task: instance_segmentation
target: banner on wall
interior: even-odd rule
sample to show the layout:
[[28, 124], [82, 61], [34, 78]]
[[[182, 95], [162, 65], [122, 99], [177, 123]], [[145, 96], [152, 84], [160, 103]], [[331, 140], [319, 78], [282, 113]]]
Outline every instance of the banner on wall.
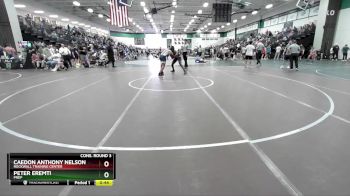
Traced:
[[137, 45], [145, 45], [145, 39], [143, 38], [134, 38], [134, 44]]
[[271, 26], [274, 25], [278, 24], [279, 19], [277, 18], [275, 18], [271, 20]]
[[245, 32], [252, 31], [258, 29], [258, 24], [255, 24], [251, 25], [241, 28], [237, 30], [237, 34], [240, 34]]
[[293, 13], [292, 13], [288, 15], [287, 20], [288, 21], [293, 21], [297, 19], [297, 12]]
[[310, 11], [309, 16], [314, 16], [318, 15], [319, 10], [319, 6], [317, 6], [309, 9], [311, 10], [309, 11], [309, 13]]
[[264, 27], [267, 27], [271, 25], [271, 20], [265, 20], [264, 23]]
[[285, 23], [287, 20], [287, 16], [281, 16], [280, 18], [279, 16], [278, 23]]
[[306, 9], [308, 10], [303, 10], [298, 12], [298, 14], [297, 19], [300, 19], [305, 18], [309, 16], [310, 9]]

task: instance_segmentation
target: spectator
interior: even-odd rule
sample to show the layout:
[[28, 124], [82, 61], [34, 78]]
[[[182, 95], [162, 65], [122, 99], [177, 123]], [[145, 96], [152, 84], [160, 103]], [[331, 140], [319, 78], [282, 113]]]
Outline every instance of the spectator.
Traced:
[[347, 44], [344, 44], [346, 45], [342, 48], [343, 56], [343, 61], [346, 61], [347, 59], [349, 48]]

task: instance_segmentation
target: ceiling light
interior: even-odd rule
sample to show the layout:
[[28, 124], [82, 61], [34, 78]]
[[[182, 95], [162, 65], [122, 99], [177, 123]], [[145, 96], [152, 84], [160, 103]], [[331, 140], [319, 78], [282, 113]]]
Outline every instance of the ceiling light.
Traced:
[[49, 15], [50, 18], [58, 18], [58, 15]]
[[26, 6], [27, 5], [19, 4], [15, 4], [14, 7], [17, 8], [25, 8]]
[[143, 7], [146, 5], [144, 1], [140, 2], [140, 5]]
[[246, 19], [246, 16], [244, 15], [242, 16], [241, 17], [242, 20]]
[[252, 12], [252, 15], [256, 15], [258, 12], [259, 11], [255, 10]]
[[131, 23], [133, 20], [132, 18], [128, 18]]
[[226, 26], [222, 25], [221, 28], [224, 28]]
[[164, 33], [163, 29], [162, 31], [161, 29], [161, 33]]
[[208, 26], [211, 26], [211, 23], [208, 23]]
[[109, 5], [113, 4], [109, 1], [109, 2], [106, 3]]
[[232, 23], [237, 23], [237, 19], [236, 19], [232, 21], [234, 22]]
[[172, 3], [172, 6], [176, 6], [177, 4], [176, 0], [175, 2], [174, 0]]
[[202, 31], [198, 29], [196, 32], [199, 33]]
[[218, 30], [221, 28], [217, 27], [217, 31]]
[[149, 11], [145, 6], [143, 9], [145, 13], [149, 13]]
[[76, 21], [72, 21], [72, 24], [78, 24], [78, 22]]
[[170, 13], [174, 14], [175, 12], [175, 10], [171, 10], [173, 11]]
[[93, 13], [93, 9], [89, 8], [86, 10], [90, 13]]
[[207, 28], [207, 25], [205, 25], [204, 28]]
[[73, 1], [73, 5], [76, 6], [80, 6], [80, 3], [77, 1]]
[[105, 20], [108, 22], [112, 21], [108, 18]]
[[226, 25], [228, 26], [232, 23], [228, 23]]
[[103, 15], [102, 14], [98, 14], [99, 19], [100, 18], [103, 18]]
[[208, 7], [209, 3], [207, 2], [206, 1], [203, 5], [203, 7]]
[[45, 12], [41, 10], [35, 10], [34, 13], [39, 14], [43, 14]]
[[137, 23], [134, 22], [131, 24], [135, 25]]
[[64, 18], [60, 20], [64, 21], [69, 21], [71, 19], [66, 18]]
[[202, 14], [202, 10], [198, 10], [198, 14]]
[[196, 15], [194, 17], [195, 19], [198, 18]]
[[273, 7], [273, 4], [269, 4], [264, 7], [267, 9], [269, 9]]

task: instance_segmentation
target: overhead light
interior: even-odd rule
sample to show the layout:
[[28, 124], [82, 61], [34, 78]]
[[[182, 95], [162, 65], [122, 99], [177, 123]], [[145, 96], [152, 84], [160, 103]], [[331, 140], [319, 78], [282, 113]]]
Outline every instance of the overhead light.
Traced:
[[210, 33], [215, 33], [216, 31], [216, 29], [214, 29], [210, 31], [212, 32]]
[[174, 0], [172, 3], [172, 6], [176, 6], [177, 4], [176, 0], [175, 2]]
[[237, 23], [238, 20], [236, 19], [232, 21], [234, 22], [232, 23]]
[[133, 20], [132, 18], [128, 18], [131, 23]]
[[218, 28], [217, 26], [217, 30], [220, 30], [219, 26]]
[[202, 31], [198, 29], [196, 32], [199, 33]]
[[208, 23], [208, 26], [211, 26], [211, 23]]
[[171, 10], [173, 11], [170, 13], [174, 14], [175, 12], [175, 10]]
[[161, 29], [161, 33], [164, 33], [163, 29], [162, 31]]
[[207, 2], [206, 1], [203, 5], [203, 7], [208, 7], [209, 3]]
[[246, 16], [244, 15], [242, 16], [241, 17], [242, 20], [246, 19]]
[[129, 32], [129, 29], [126, 29], [126, 32]]
[[17, 8], [25, 8], [26, 6], [27, 5], [19, 4], [15, 4], [14, 7]]
[[154, 22], [152, 17], [150, 20], [151, 24], [152, 23]]
[[113, 4], [109, 1], [109, 2], [106, 3], [109, 5]]
[[100, 18], [103, 18], [103, 15], [102, 14], [98, 14], [99, 19]]
[[41, 10], [35, 10], [34, 13], [39, 14], [43, 14], [45, 12]]
[[198, 10], [198, 14], [202, 14], [202, 10]]
[[58, 15], [49, 15], [50, 18], [58, 18]]
[[93, 9], [89, 8], [86, 10], [90, 13], [93, 13]]
[[73, 5], [76, 6], [80, 6], [80, 3], [77, 1], [73, 1]]
[[149, 13], [149, 11], [145, 6], [143, 9], [145, 13]]
[[207, 25], [205, 25], [204, 28], [207, 28]]
[[221, 28], [224, 28], [226, 26], [222, 25]]
[[231, 23], [228, 23], [225, 25], [230, 26]]
[[259, 11], [255, 10], [252, 12], [252, 15], [256, 15], [258, 12]]
[[195, 19], [198, 18], [196, 15], [194, 17]]
[[131, 24], [135, 25], [137, 23], [134, 22]]
[[112, 21], [108, 18], [105, 20], [108, 22]]
[[72, 21], [72, 24], [78, 24], [78, 21]]
[[145, 5], [146, 5], [144, 1], [141, 1], [140, 4], [143, 8]]
[[191, 19], [190, 23], [193, 23], [194, 21], [194, 19]]
[[203, 30], [205, 28], [201, 27], [200, 30]]
[[61, 19], [61, 20], [66, 22], [71, 20], [67, 18], [65, 18]]
[[273, 4], [269, 4], [264, 7], [267, 9], [269, 9], [273, 7]]

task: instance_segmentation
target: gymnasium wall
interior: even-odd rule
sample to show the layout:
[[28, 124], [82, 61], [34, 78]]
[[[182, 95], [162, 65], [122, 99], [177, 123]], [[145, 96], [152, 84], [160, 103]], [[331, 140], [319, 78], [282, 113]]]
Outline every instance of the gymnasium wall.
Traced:
[[[350, 0], [343, 1], [342, 8], [339, 13], [337, 25], [335, 34], [334, 43], [334, 44], [338, 43], [341, 49], [345, 44], [348, 44], [350, 47], [350, 35], [349, 37], [350, 29], [349, 23], [350, 15]], [[342, 52], [341, 51], [339, 55], [341, 59], [343, 57]]]

